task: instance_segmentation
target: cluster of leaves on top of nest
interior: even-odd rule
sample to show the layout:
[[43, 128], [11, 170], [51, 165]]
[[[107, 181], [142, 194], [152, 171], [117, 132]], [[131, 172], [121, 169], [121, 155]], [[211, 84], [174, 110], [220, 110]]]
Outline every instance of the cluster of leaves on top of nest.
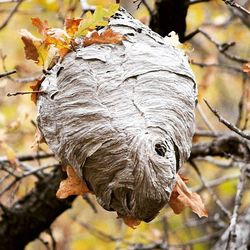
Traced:
[[118, 10], [119, 6], [118, 4], [112, 4], [107, 10], [100, 6], [97, 7], [94, 13], [88, 12], [81, 18], [66, 19], [63, 28], [51, 28], [47, 21], [42, 21], [38, 18], [32, 18], [32, 24], [37, 27], [39, 33], [41, 34], [42, 38], [38, 38], [32, 35], [28, 30], [21, 30], [21, 38], [25, 45], [25, 50], [26, 58], [35, 61], [38, 65], [42, 66], [46, 69], [53, 66], [58, 60], [63, 58], [68, 52], [74, 50], [75, 47], [80, 45], [87, 46], [96, 43], [119, 43], [124, 38], [111, 30], [105, 32], [98, 37], [98, 33], [94, 32], [91, 37], [87, 38], [85, 37], [89, 31], [95, 30], [97, 26], [106, 26], [108, 23], [108, 19]]
[[[37, 38], [25, 29], [21, 30], [21, 38], [25, 46], [24, 48], [26, 57], [27, 59], [31, 59], [45, 70], [54, 66], [58, 61], [63, 59], [65, 55], [71, 51], [74, 51], [77, 46], [88, 46], [95, 43], [104, 44], [116, 44], [121, 42], [124, 38], [123, 36], [115, 32], [111, 29], [106, 30], [100, 34], [94, 30], [99, 26], [106, 26], [108, 23], [108, 19], [118, 10], [119, 6], [118, 4], [111, 4], [108, 9], [98, 6], [93, 14], [90, 11], [85, 14], [83, 18], [74, 18], [65, 20], [63, 28], [51, 28], [47, 21], [43, 21], [38, 18], [32, 18], [32, 23], [38, 30], [42, 37], [43, 38]], [[31, 100], [36, 103], [37, 95], [42, 80], [40, 79], [30, 86], [34, 92], [31, 96]], [[88, 37], [86, 35], [91, 31], [95, 31]]]

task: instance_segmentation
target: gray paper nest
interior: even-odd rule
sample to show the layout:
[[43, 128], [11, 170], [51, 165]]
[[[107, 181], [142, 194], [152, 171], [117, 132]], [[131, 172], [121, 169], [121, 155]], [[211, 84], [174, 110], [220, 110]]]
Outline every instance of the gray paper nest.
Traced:
[[171, 45], [161, 37], [137, 20], [133, 19], [125, 10], [119, 10], [110, 20], [108, 28], [125, 35], [126, 39], [121, 44], [111, 45], [96, 44], [86, 47], [79, 48], [76, 52], [69, 53], [60, 64], [55, 65], [43, 82], [40, 89], [47, 93], [39, 96], [37, 104], [38, 108], [38, 125], [49, 146], [62, 163], [73, 166], [77, 173], [87, 184], [89, 189], [95, 194], [100, 205], [109, 211], [116, 211], [121, 216], [127, 216], [149, 222], [157, 215], [159, 211], [168, 201], [175, 182], [176, 173], [190, 155], [191, 142], [194, 131], [194, 111], [196, 96], [196, 84], [187, 59], [182, 52]]

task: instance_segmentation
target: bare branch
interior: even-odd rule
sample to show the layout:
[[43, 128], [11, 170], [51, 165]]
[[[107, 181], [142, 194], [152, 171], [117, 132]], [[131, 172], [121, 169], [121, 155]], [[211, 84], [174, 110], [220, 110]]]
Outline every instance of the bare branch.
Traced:
[[240, 175], [238, 184], [237, 188], [237, 192], [235, 198], [235, 202], [233, 212], [233, 214], [231, 218], [229, 229], [229, 234], [227, 243], [226, 248], [226, 250], [234, 249], [238, 249], [236, 248], [237, 236], [238, 232], [236, 232], [236, 226], [239, 213], [239, 209], [241, 205], [241, 202], [244, 190], [244, 182], [245, 176], [244, 169], [246, 168], [242, 168], [241, 171], [241, 175]]
[[9, 14], [0, 26], [0, 30], [6, 27], [9, 22], [13, 16], [17, 11], [20, 6], [24, 0], [19, 0], [15, 6], [10, 12]]
[[7, 72], [1, 73], [0, 74], [0, 78], [2, 78], [10, 75], [16, 73], [16, 70], [12, 70]]
[[218, 113], [218, 111], [217, 111], [210, 106], [208, 102], [204, 99], [204, 101], [207, 105], [208, 107], [214, 114], [219, 120], [222, 123], [231, 130], [244, 138], [250, 140], [250, 135], [249, 135], [245, 133], [235, 126], [229, 122]]
[[18, 92], [12, 93], [8, 93], [7, 95], [8, 97], [20, 95], [23, 95], [37, 93], [45, 93], [45, 91], [21, 91], [23, 92], [20, 91]]
[[218, 51], [231, 60], [241, 63], [247, 63], [250, 59], [244, 59], [239, 57], [235, 55], [233, 55], [227, 51], [229, 48], [235, 45], [235, 42], [223, 43], [221, 44], [219, 43], [215, 40], [207, 33], [203, 30], [199, 28], [200, 33], [204, 35], [207, 39], [215, 45], [218, 50]]
[[[196, 62], [192, 60], [189, 62], [194, 65], [196, 65], [202, 68], [207, 67], [217, 67], [223, 69], [230, 70], [240, 73], [244, 74], [244, 73], [241, 68], [236, 67], [229, 65], [219, 64], [215, 63], [207, 64], [209, 63]], [[247, 75], [246, 72], [245, 74]]]
[[206, 2], [209, 2], [211, 0], [189, 0], [187, 4], [189, 6], [195, 4]]
[[192, 159], [194, 158], [208, 156], [219, 156], [228, 158], [232, 156], [238, 157], [244, 161], [248, 161], [248, 158], [250, 154], [250, 146], [248, 141], [239, 136], [234, 135], [230, 134], [232, 135], [219, 136], [221, 137], [216, 138], [210, 142], [207, 142], [197, 143], [193, 145], [190, 158]]
[[250, 11], [249, 11], [242, 6], [237, 3], [233, 0], [224, 0], [222, 1], [226, 3], [225, 4], [229, 5], [235, 8], [236, 8], [242, 12], [248, 15], [250, 15]]
[[231, 218], [231, 214], [229, 210], [223, 205], [221, 201], [214, 192], [206, 183], [206, 182], [199, 169], [195, 163], [194, 161], [190, 160], [190, 163], [191, 165], [194, 169], [198, 175], [200, 179], [203, 186], [207, 189], [211, 196], [214, 200], [216, 204], [221, 210], [224, 214], [225, 215], [230, 219]]

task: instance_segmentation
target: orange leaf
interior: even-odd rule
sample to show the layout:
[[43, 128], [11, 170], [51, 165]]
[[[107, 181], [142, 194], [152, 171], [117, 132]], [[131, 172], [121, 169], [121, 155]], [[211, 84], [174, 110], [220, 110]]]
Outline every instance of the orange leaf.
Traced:
[[117, 44], [122, 42], [125, 38], [124, 36], [116, 32], [115, 33], [112, 29], [108, 29], [106, 30], [100, 34], [97, 32], [96, 31], [92, 33], [91, 37], [85, 38], [84, 42], [84, 46], [88, 46], [94, 44]]
[[194, 213], [195, 213], [200, 217], [204, 216], [206, 217], [208, 216], [208, 212], [205, 208], [200, 196], [196, 193], [191, 192], [188, 188], [185, 183], [179, 175], [177, 173], [177, 177], [176, 184], [170, 198], [169, 204], [172, 209], [173, 209], [174, 213], [178, 214], [182, 212], [185, 207], [190, 207]]
[[242, 71], [248, 74], [249, 77], [250, 75], [250, 62], [247, 63], [242, 66]]
[[122, 218], [125, 224], [133, 229], [136, 229], [136, 226], [140, 225], [141, 221], [137, 219], [127, 216], [122, 216], [118, 214], [118, 218]]
[[84, 19], [78, 19], [72, 18], [74, 19], [66, 19], [65, 22], [65, 27], [68, 34], [73, 37], [78, 30], [78, 29], [80, 22]]
[[38, 18], [31, 18], [32, 22], [33, 25], [37, 27], [39, 32], [41, 35], [45, 35], [47, 30], [48, 30], [49, 26], [48, 27], [48, 22], [46, 21], [42, 21]]
[[83, 180], [78, 176], [72, 166], [67, 166], [67, 170], [66, 168], [68, 178], [62, 181], [61, 182], [59, 188], [56, 194], [56, 197], [60, 199], [64, 199], [72, 195], [82, 195], [87, 193], [90, 192]]

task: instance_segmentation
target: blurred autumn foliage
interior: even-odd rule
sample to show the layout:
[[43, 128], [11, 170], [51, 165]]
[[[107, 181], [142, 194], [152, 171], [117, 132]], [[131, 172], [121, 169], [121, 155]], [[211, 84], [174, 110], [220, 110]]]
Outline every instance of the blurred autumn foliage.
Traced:
[[[188, 185], [194, 191], [199, 192], [208, 210], [209, 217], [201, 220], [187, 208], [179, 215], [175, 215], [169, 207], [164, 208], [158, 217], [148, 224], [142, 222], [135, 231], [124, 225], [121, 220], [117, 219], [115, 214], [106, 211], [96, 204], [95, 198], [91, 196], [79, 197], [73, 202], [73, 207], [59, 216], [49, 229], [41, 234], [39, 238], [27, 245], [26, 250], [52, 249], [69, 250], [102, 249], [210, 249], [231, 223], [231, 217], [234, 212], [237, 193], [241, 191], [240, 207], [237, 211], [237, 216], [250, 207], [250, 192], [247, 177], [242, 181], [239, 177], [245, 174], [246, 164], [233, 155], [229, 155], [222, 150], [225, 157], [213, 157], [209, 154], [192, 158], [191, 162], [185, 164], [180, 172], [189, 179]], [[40, 0], [0, 1], [0, 156], [0, 162], [11, 161], [11, 167], [7, 168], [0, 164], [0, 203], [5, 207], [10, 207], [18, 200], [26, 195], [33, 187], [40, 174], [49, 173], [57, 162], [53, 157], [42, 158], [37, 156], [51, 153], [46, 144], [34, 145], [36, 128], [36, 108], [29, 95], [6, 96], [17, 91], [30, 91], [30, 85], [36, 81], [42, 74], [43, 68], [30, 60], [25, 59], [24, 48], [20, 33], [20, 29], [26, 29], [39, 36], [37, 29], [32, 25], [31, 18], [38, 18], [42, 20], [47, 20], [51, 27], [63, 28], [65, 18], [78, 18], [84, 16], [86, 9], [92, 10], [96, 5], [107, 6], [115, 2], [110, 0], [91, 0], [87, 1], [69, 0]], [[190, 34], [195, 31], [195, 35], [186, 42], [185, 46], [197, 80], [199, 92], [198, 103], [196, 111], [196, 124], [197, 132], [194, 138], [194, 144], [206, 143], [222, 135], [226, 136], [233, 133], [220, 122], [203, 101], [204, 99], [228, 121], [247, 133], [250, 125], [248, 121], [250, 108], [249, 84], [250, 36], [250, 16], [236, 8], [231, 7], [221, 0], [211, 0], [189, 5], [186, 21], [186, 34]], [[148, 25], [155, 6], [154, 0], [142, 2], [137, 10], [139, 0], [134, 4], [132, 0], [128, 0], [121, 3], [132, 12], [134, 16]], [[18, 160], [18, 156], [28, 156], [35, 158], [27, 162]], [[250, 6], [249, 1], [237, 1], [247, 10]], [[5, 77], [1, 75], [15, 69], [16, 73]], [[242, 182], [246, 183], [243, 188], [239, 188]]]

